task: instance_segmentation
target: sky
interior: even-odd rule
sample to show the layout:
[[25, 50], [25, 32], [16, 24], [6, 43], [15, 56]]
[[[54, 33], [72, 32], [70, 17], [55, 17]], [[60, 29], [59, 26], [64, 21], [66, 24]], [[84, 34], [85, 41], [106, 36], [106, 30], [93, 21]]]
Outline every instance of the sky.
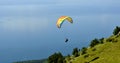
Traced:
[[[120, 1], [118, 0], [49, 0], [51, 1], [45, 0], [0, 0], [0, 48], [0, 63], [10, 63], [16, 61], [29, 60], [47, 58], [47, 57], [55, 52], [62, 52], [63, 55], [71, 54], [72, 50], [76, 47], [81, 48], [85, 46], [87, 47], [92, 39], [96, 38], [107, 37], [111, 35], [115, 27], [120, 25]], [[73, 24], [68, 23], [67, 21], [63, 23], [62, 28], [60, 29], [59, 30], [56, 26], [56, 22], [59, 17], [64, 15], [72, 17], [72, 18], [74, 22]], [[64, 43], [65, 38], [69, 38], [69, 43]]]

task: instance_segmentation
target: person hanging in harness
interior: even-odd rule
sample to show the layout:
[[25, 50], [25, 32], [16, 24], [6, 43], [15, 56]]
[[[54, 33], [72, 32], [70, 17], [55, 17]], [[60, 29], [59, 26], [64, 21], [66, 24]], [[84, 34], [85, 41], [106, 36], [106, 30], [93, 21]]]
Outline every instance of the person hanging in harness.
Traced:
[[68, 42], [68, 38], [67, 39], [66, 37], [65, 42]]

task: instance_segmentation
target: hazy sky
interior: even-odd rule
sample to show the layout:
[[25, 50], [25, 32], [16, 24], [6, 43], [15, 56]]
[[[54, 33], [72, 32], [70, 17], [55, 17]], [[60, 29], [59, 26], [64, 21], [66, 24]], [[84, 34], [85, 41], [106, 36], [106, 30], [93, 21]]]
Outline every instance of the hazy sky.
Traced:
[[[49, 0], [51, 1], [45, 0], [0, 0], [0, 48], [0, 63], [9, 63], [13, 61], [36, 59], [46, 58], [47, 57], [53, 53], [59, 51], [63, 53], [65, 55], [71, 52], [74, 47], [78, 47], [80, 48], [84, 46], [87, 46], [92, 39], [96, 38], [107, 37], [111, 35], [113, 30], [115, 26], [119, 26], [120, 24], [120, 0]], [[56, 22], [59, 17], [63, 15], [66, 15], [72, 17], [74, 22], [73, 24], [67, 23], [69, 22], [64, 22], [64, 23], [61, 29], [58, 29], [56, 26]], [[70, 40], [70, 42], [66, 44], [64, 41], [65, 38], [69, 38]]]

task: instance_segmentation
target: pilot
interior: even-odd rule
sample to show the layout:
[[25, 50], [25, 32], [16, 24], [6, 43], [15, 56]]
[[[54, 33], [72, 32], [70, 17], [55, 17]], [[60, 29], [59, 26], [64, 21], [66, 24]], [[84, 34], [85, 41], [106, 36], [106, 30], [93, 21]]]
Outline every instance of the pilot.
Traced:
[[65, 42], [68, 42], [68, 38], [66, 38]]

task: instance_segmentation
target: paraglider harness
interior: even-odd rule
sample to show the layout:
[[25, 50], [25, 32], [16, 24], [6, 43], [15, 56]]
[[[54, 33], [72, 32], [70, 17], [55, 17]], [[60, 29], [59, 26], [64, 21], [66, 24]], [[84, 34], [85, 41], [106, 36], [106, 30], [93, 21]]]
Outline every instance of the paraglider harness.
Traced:
[[66, 38], [65, 42], [68, 42], [68, 38]]

